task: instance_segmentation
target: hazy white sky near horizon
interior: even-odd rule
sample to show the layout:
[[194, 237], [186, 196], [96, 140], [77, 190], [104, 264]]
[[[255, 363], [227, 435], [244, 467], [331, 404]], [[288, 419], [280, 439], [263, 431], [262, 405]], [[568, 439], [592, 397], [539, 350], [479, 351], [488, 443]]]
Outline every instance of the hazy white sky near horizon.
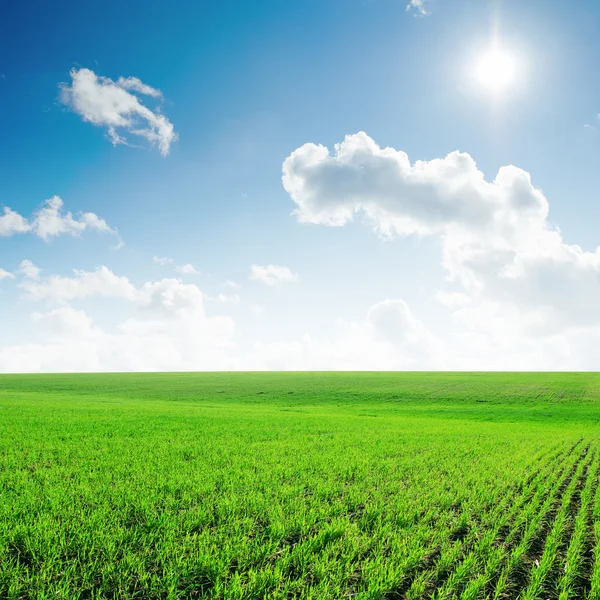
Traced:
[[597, 370], [600, 335], [600, 202], [600, 81], [600, 7], [596, 2], [428, 0], [308, 0], [304, 2], [174, 2], [166, 13], [159, 1], [121, 4], [111, 1], [95, 8], [28, 1], [1, 8], [0, 53], [10, 59], [0, 66], [0, 106], [4, 137], [0, 191], [0, 372], [265, 369], [436, 369]]

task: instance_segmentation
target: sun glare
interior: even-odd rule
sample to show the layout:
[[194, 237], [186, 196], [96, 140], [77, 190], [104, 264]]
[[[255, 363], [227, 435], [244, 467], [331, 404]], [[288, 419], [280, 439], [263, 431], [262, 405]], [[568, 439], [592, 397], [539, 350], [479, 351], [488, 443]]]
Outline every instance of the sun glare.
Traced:
[[496, 94], [500, 93], [508, 88], [514, 83], [516, 74], [516, 64], [513, 56], [508, 52], [498, 49], [494, 49], [481, 57], [476, 66], [476, 78], [481, 85]]

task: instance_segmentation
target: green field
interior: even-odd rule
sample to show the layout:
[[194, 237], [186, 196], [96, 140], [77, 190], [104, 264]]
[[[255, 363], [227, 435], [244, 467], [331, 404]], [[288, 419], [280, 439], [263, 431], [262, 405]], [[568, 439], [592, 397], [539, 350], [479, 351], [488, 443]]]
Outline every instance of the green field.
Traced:
[[599, 486], [600, 374], [273, 373], [232, 374], [156, 374], [0, 376], [0, 598], [200, 598], [253, 599], [305, 598], [322, 599], [480, 598], [600, 598], [600, 490]]

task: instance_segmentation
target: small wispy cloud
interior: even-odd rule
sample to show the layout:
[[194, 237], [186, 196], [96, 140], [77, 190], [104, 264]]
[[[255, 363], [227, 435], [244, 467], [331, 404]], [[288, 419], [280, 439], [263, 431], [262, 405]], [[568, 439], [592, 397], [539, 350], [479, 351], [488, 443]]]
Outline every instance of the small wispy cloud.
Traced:
[[169, 257], [165, 257], [153, 256], [153, 262], [162, 266], [172, 265], [177, 273], [184, 275], [200, 275], [200, 271], [193, 265], [189, 263], [184, 264], [180, 265], [175, 264], [175, 260]]
[[252, 280], [259, 281], [267, 285], [271, 286], [283, 283], [296, 282], [300, 280], [297, 274], [292, 272], [288, 267], [269, 264], [265, 266], [256, 265], [252, 265], [249, 278]]
[[15, 275], [12, 273], [4, 269], [0, 268], [0, 281], [4, 279], [15, 279]]
[[600, 124], [600, 114], [596, 115], [596, 123], [594, 124], [590, 123], [586, 123], [582, 126], [586, 129], [590, 131], [597, 131]]
[[126, 78], [120, 76], [116, 83], [116, 84], [123, 89], [134, 91], [146, 95], [156, 98], [162, 98], [162, 93], [161, 91], [143, 83], [139, 78], [130, 76]]
[[175, 271], [181, 274], [188, 275], [199, 275], [200, 273], [192, 264], [188, 263], [187, 264], [175, 266]]
[[173, 258], [153, 256], [153, 262], [162, 266], [175, 263], [174, 262]]
[[41, 269], [34, 264], [31, 260], [26, 259], [22, 260], [19, 266], [19, 271], [27, 278], [33, 280], [39, 280], [41, 271]]
[[116, 82], [109, 78], [98, 75], [89, 69], [81, 68], [70, 71], [71, 83], [60, 83], [60, 101], [82, 117], [84, 121], [106, 128], [108, 136], [113, 145], [129, 143], [126, 135], [144, 138], [152, 145], [157, 146], [163, 156], [168, 156], [172, 144], [178, 137], [171, 122], [160, 112], [160, 108], [149, 109], [136, 94], [157, 99], [163, 98], [161, 91], [146, 84], [136, 77], [120, 77]]
[[239, 294], [236, 293], [232, 294], [225, 294], [219, 293], [217, 296], [206, 295], [206, 299], [212, 301], [217, 302], [223, 304], [229, 304], [238, 305], [241, 299]]
[[406, 7], [406, 11], [411, 12], [416, 16], [422, 17], [429, 16], [431, 12], [426, 5], [427, 0], [411, 0]]

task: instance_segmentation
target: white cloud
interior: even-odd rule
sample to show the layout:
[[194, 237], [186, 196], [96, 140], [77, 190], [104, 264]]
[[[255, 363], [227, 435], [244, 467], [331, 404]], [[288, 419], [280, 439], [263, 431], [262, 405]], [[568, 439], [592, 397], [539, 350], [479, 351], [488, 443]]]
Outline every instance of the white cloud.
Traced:
[[[338, 320], [337, 335], [322, 337], [307, 334], [295, 340], [275, 342], [255, 342], [241, 353], [235, 341], [235, 323], [228, 317], [208, 315], [205, 309], [205, 296], [196, 285], [183, 283], [176, 279], [163, 279], [134, 287], [126, 277], [119, 277], [101, 269], [90, 273], [77, 272], [70, 283], [54, 276], [42, 279], [41, 284], [53, 283], [57, 287], [50, 293], [41, 293], [36, 297], [41, 300], [59, 300], [59, 305], [45, 312], [37, 311], [31, 315], [40, 339], [26, 343], [0, 347], [0, 372], [40, 371], [107, 371], [275, 369], [292, 370], [332, 369], [336, 370], [469, 369], [571, 369], [597, 368], [595, 348], [600, 337], [600, 326], [547, 336], [539, 340], [523, 337], [508, 323], [508, 335], [494, 337], [474, 319], [472, 331], [464, 330], [451, 339], [441, 340], [415, 316], [404, 301], [399, 299], [384, 300], [370, 307], [363, 320], [355, 322]], [[92, 295], [125, 297], [131, 314], [111, 329], [99, 327], [90, 315], [64, 301], [66, 297], [75, 302]], [[507, 322], [498, 321], [497, 329], [507, 328]]]
[[422, 17], [430, 15], [431, 11], [426, 7], [426, 0], [410, 0], [409, 4], [406, 7], [406, 11], [412, 11], [416, 16], [420, 16]]
[[238, 290], [241, 289], [241, 285], [231, 280], [227, 280], [224, 285], [229, 288], [234, 290]]
[[[508, 224], [517, 212], [529, 222], [544, 222], [547, 214], [547, 204], [542, 194], [531, 187], [528, 174], [513, 167], [503, 167], [493, 183], [487, 183], [468, 154], [454, 152], [443, 158], [411, 164], [406, 153], [389, 148], [381, 149], [365, 132], [349, 136], [335, 147], [335, 153], [332, 157], [324, 146], [306, 144], [292, 153], [285, 161], [283, 167], [283, 185], [298, 207], [295, 212], [300, 221], [336, 226], [341, 226], [353, 220], [356, 214], [362, 212], [381, 235], [436, 234], [442, 235], [456, 229], [459, 233], [494, 227], [499, 219]], [[520, 212], [520, 201], [526, 204]]]
[[338, 321], [338, 335], [332, 339], [320, 339], [305, 334], [301, 339], [289, 342], [256, 343], [246, 360], [244, 368], [264, 370], [381, 370], [442, 369], [448, 368], [443, 345], [412, 313], [403, 300], [395, 299], [383, 301], [372, 306], [367, 312], [366, 319], [361, 322]]
[[[204, 307], [203, 294], [196, 285], [184, 284], [174, 279], [146, 283], [136, 289], [124, 277], [110, 276], [100, 268], [95, 274], [77, 274], [70, 286], [77, 291], [59, 294], [60, 298], [80, 299], [92, 292], [103, 295], [121, 295], [131, 302], [132, 315], [111, 330], [101, 328], [84, 312], [68, 305], [60, 306], [47, 312], [35, 312], [31, 317], [37, 326], [41, 340], [31, 343], [0, 347], [0, 372], [86, 371], [212, 370], [234, 368], [235, 364], [231, 357], [235, 327], [233, 320], [228, 317], [206, 315]], [[81, 290], [81, 280], [91, 281], [95, 275], [97, 281], [87, 286], [85, 294]]]
[[185, 275], [198, 275], [201, 273], [191, 264], [187, 263], [187, 264], [176, 266], [175, 269], [176, 272]]
[[146, 283], [138, 290], [137, 301], [140, 306], [148, 311], [162, 315], [166, 315], [190, 313], [197, 311], [203, 311], [203, 295], [199, 288], [193, 284], [184, 284], [176, 279], [164, 279], [159, 281]]
[[298, 275], [292, 272], [288, 267], [274, 265], [269, 265], [265, 266], [253, 265], [251, 266], [249, 278], [252, 280], [260, 281], [270, 286], [282, 283], [295, 282], [299, 280]]
[[26, 259], [21, 261], [19, 268], [20, 272], [26, 277], [33, 280], [39, 280], [40, 272], [41, 274], [41, 269], [35, 265], [32, 261]]
[[27, 220], [19, 214], [7, 207], [3, 207], [4, 214], [0, 216], [0, 236], [6, 237], [21, 233], [25, 233], [31, 230], [31, 228]]
[[[545, 194], [532, 185], [529, 173], [512, 166], [502, 167], [492, 181], [487, 181], [469, 154], [454, 152], [444, 158], [411, 163], [404, 152], [380, 147], [363, 132], [345, 138], [332, 155], [322, 146], [307, 143], [291, 154], [283, 164], [283, 185], [296, 204], [295, 215], [301, 221], [340, 227], [362, 214], [367, 225], [380, 235], [389, 237], [415, 234], [434, 237], [441, 242], [441, 261], [447, 273], [447, 282], [438, 295], [439, 299], [453, 310], [456, 323], [478, 335], [486, 336], [488, 347], [516, 356], [515, 348], [541, 348], [553, 336], [581, 339], [580, 330], [595, 336], [600, 325], [600, 250], [590, 251], [565, 243], [559, 231], [554, 230], [547, 221], [549, 206]], [[529, 364], [545, 364], [539, 351], [531, 351]]]
[[381, 301], [370, 308], [367, 313], [367, 321], [376, 337], [388, 341], [394, 345], [403, 344], [416, 347], [421, 345], [434, 346], [436, 342], [433, 336], [411, 312], [405, 301], [398, 299]]
[[117, 231], [109, 226], [105, 220], [90, 212], [81, 213], [74, 217], [72, 213], [63, 211], [64, 202], [60, 197], [55, 195], [44, 202], [38, 210], [34, 212], [29, 220], [7, 207], [4, 208], [4, 215], [0, 216], [0, 236], [10, 236], [25, 233], [32, 233], [45, 241], [60, 235], [67, 235], [78, 236], [86, 230], [90, 230], [114, 235], [118, 235]]
[[154, 256], [153, 258], [153, 262], [160, 265], [164, 266], [168, 264], [173, 264], [173, 261], [174, 262], [172, 258]]
[[460, 292], [452, 291], [440, 290], [436, 295], [436, 299], [443, 304], [450, 307], [460, 307], [470, 303], [471, 298], [468, 295]]
[[62, 209], [64, 204], [61, 198], [56, 195], [46, 201], [40, 209], [35, 213], [31, 223], [32, 231], [46, 242], [51, 238], [64, 234], [77, 235], [81, 234], [84, 230], [89, 229], [106, 233], [116, 233], [108, 225], [105, 220], [100, 218], [95, 213], [82, 213], [76, 218], [69, 212], [64, 213]]
[[139, 78], [131, 76], [126, 78], [120, 76], [116, 83], [116, 85], [120, 88], [133, 91], [156, 98], [162, 98], [162, 93], [161, 91], [143, 83]]
[[153, 111], [143, 104], [135, 92], [155, 98], [161, 98], [161, 92], [145, 84], [135, 77], [119, 78], [116, 82], [106, 77], [99, 76], [89, 69], [83, 68], [71, 70], [71, 84], [61, 84], [60, 100], [81, 116], [83, 120], [102, 127], [106, 127], [108, 135], [114, 145], [127, 143], [127, 139], [122, 133], [141, 137], [157, 147], [163, 156], [167, 156], [173, 143], [178, 139], [171, 122], [156, 109]]
[[206, 296], [206, 299], [224, 304], [232, 304], [236, 305], [239, 304], [241, 299], [239, 294], [236, 293], [232, 294], [224, 294], [220, 293], [215, 296]]
[[104, 265], [91, 272], [80, 270], [74, 270], [74, 277], [68, 277], [53, 275], [37, 281], [24, 281], [19, 285], [26, 293], [28, 298], [35, 300], [44, 300], [61, 304], [74, 300], [78, 300], [93, 296], [122, 298], [133, 301], [137, 296], [137, 290], [127, 277], [117, 276]]
[[92, 320], [84, 311], [78, 310], [68, 306], [63, 306], [50, 311], [46, 313], [34, 312], [32, 315], [32, 319], [35, 323], [39, 323], [45, 331], [50, 334], [52, 338], [64, 339], [69, 342], [73, 336], [80, 337], [88, 335], [92, 330]]
[[[147, 282], [132, 291], [127, 283], [124, 287], [127, 293], [116, 292], [128, 299], [133, 313], [111, 330], [99, 327], [87, 313], [68, 304], [64, 304], [44, 312], [36, 311], [31, 315], [40, 339], [31, 343], [0, 347], [0, 372], [79, 371], [217, 370], [248, 369], [369, 369], [440, 368], [445, 366], [439, 342], [412, 313], [402, 300], [386, 300], [371, 307], [362, 322], [338, 321], [338, 335], [331, 339], [319, 339], [306, 335], [295, 341], [279, 343], [255, 343], [241, 354], [235, 342], [235, 323], [228, 317], [207, 315], [204, 304], [204, 295], [196, 285], [183, 283], [175, 279], [164, 279], [159, 281]], [[102, 268], [93, 273], [77, 273], [70, 284], [54, 276], [44, 279], [57, 286], [50, 298], [79, 300], [93, 293], [104, 296], [115, 294], [115, 278], [122, 287], [127, 278], [111, 275]], [[82, 281], [94, 282], [82, 290]], [[71, 291], [55, 293], [59, 287]], [[40, 294], [39, 299], [48, 299], [47, 294]]]
[[0, 268], [0, 281], [4, 279], [15, 279], [15, 275], [12, 273], [4, 269]]
[[[169, 278], [146, 283], [137, 288], [126, 276], [119, 276], [106, 266], [100, 266], [95, 271], [74, 270], [71, 277], [55, 275], [41, 278], [39, 268], [26, 259], [21, 264], [20, 270], [26, 277], [19, 286], [26, 292], [26, 297], [31, 300], [44, 301], [61, 305], [95, 296], [121, 298], [134, 303], [146, 315], [151, 314], [163, 317], [175, 314], [182, 315], [203, 310], [204, 295], [196, 285], [183, 283], [177, 279]], [[235, 300], [222, 294], [218, 299], [222, 302]]]
[[[367, 310], [363, 320], [339, 321], [336, 335], [308, 334], [291, 340], [249, 342], [243, 353], [236, 344], [234, 322], [227, 317], [207, 315], [206, 304], [215, 311], [226, 302], [235, 302], [237, 294], [208, 297], [196, 286], [171, 278], [137, 285], [104, 267], [90, 272], [77, 270], [72, 277], [42, 277], [33, 264], [19, 267], [24, 276], [19, 283], [31, 299], [51, 303], [48, 309], [33, 316], [42, 340], [32, 343], [0, 348], [0, 370], [66, 370], [279, 369], [416, 369], [597, 370], [600, 331], [600, 249], [590, 251], [569, 243], [548, 222], [549, 205], [544, 193], [533, 185], [529, 174], [513, 166], [502, 167], [493, 179], [486, 179], [468, 154], [454, 152], [443, 158], [411, 163], [404, 152], [379, 146], [364, 133], [348, 137], [330, 154], [325, 147], [307, 144], [293, 152], [283, 165], [283, 183], [295, 204], [298, 220], [339, 227], [359, 218], [378, 235], [389, 237], [415, 235], [434, 239], [446, 275], [437, 294], [439, 317], [442, 334], [424, 322], [400, 299], [383, 300]], [[131, 314], [112, 330], [100, 328], [91, 317], [70, 305], [93, 295], [120, 297]], [[287, 267], [251, 265], [250, 277], [269, 284], [298, 279]], [[267, 308], [260, 320], [267, 333], [272, 311]], [[157, 257], [157, 262], [175, 266], [174, 260]]]
[[172, 265], [177, 273], [184, 275], [200, 275], [200, 271], [195, 268], [192, 264], [188, 263], [180, 265], [176, 265], [174, 259], [167, 257], [153, 256], [153, 262], [162, 266]]

